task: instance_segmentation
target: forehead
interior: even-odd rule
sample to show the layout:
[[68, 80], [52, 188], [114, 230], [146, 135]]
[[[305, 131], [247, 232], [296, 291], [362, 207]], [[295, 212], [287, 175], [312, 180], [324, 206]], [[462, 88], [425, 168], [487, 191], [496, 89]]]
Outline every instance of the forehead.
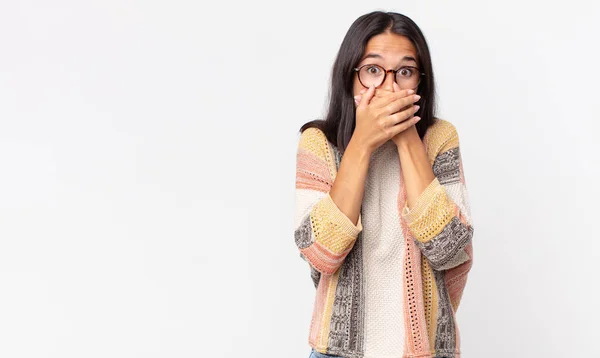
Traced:
[[384, 33], [372, 37], [367, 43], [361, 62], [370, 54], [376, 53], [382, 56], [384, 60], [391, 61], [400, 59], [405, 56], [409, 56], [417, 58], [416, 50], [412, 42], [407, 37], [392, 33]]

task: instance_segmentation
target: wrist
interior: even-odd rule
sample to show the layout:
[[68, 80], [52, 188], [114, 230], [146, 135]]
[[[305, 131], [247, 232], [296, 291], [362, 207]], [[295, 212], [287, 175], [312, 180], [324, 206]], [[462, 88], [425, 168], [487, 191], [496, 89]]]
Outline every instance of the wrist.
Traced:
[[395, 142], [399, 150], [408, 148], [415, 140], [419, 140], [420, 142], [420, 136], [419, 138], [418, 132], [415, 125], [413, 125], [402, 132], [395, 138]]
[[350, 151], [362, 159], [366, 158], [370, 158], [371, 154], [373, 153], [373, 149], [368, 146], [368, 145], [360, 143], [353, 137], [352, 137], [348, 144], [348, 145], [345, 151], [346, 152]]

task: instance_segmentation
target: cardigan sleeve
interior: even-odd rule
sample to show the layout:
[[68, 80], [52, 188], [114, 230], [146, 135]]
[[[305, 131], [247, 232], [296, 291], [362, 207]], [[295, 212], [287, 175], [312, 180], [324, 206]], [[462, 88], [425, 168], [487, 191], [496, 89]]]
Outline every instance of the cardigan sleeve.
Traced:
[[435, 177], [418, 198], [411, 209], [405, 204], [402, 211], [402, 215], [415, 239], [417, 245], [435, 270], [447, 270], [461, 265], [470, 266], [472, 258], [472, 246], [473, 228], [469, 202], [459, 144], [458, 133], [453, 125], [447, 125], [447, 132], [438, 153], [434, 159], [432, 167]]
[[300, 253], [300, 257], [309, 263], [312, 270], [313, 280], [317, 280], [319, 274], [332, 274], [336, 272], [352, 248], [359, 234], [362, 230], [361, 215], [359, 216], [356, 224], [345, 215], [337, 206], [329, 194], [337, 171], [333, 157], [333, 153], [323, 132], [316, 128], [308, 128], [301, 134], [297, 149], [296, 164], [295, 210], [294, 231], [295, 243]]

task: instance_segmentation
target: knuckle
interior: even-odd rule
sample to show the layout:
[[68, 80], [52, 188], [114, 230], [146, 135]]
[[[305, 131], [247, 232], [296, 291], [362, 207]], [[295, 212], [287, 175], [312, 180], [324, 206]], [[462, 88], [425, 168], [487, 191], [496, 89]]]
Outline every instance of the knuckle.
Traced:
[[381, 131], [386, 135], [390, 134], [389, 133], [389, 128], [384, 121], [379, 121], [378, 125]]

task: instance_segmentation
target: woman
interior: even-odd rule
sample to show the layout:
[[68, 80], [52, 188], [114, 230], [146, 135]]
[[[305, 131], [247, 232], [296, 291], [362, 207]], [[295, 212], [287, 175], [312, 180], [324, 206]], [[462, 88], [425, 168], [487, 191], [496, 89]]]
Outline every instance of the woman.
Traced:
[[333, 67], [329, 110], [325, 120], [311, 121], [302, 126], [297, 152], [295, 238], [301, 256], [309, 265], [316, 292], [308, 342], [312, 349], [311, 357], [395, 358], [408, 357], [460, 357], [460, 337], [455, 314], [472, 264], [472, 239], [473, 231], [457, 132], [450, 122], [435, 117], [434, 79], [429, 50], [422, 32], [411, 19], [401, 14], [377, 11], [359, 17], [351, 26], [342, 43]]

